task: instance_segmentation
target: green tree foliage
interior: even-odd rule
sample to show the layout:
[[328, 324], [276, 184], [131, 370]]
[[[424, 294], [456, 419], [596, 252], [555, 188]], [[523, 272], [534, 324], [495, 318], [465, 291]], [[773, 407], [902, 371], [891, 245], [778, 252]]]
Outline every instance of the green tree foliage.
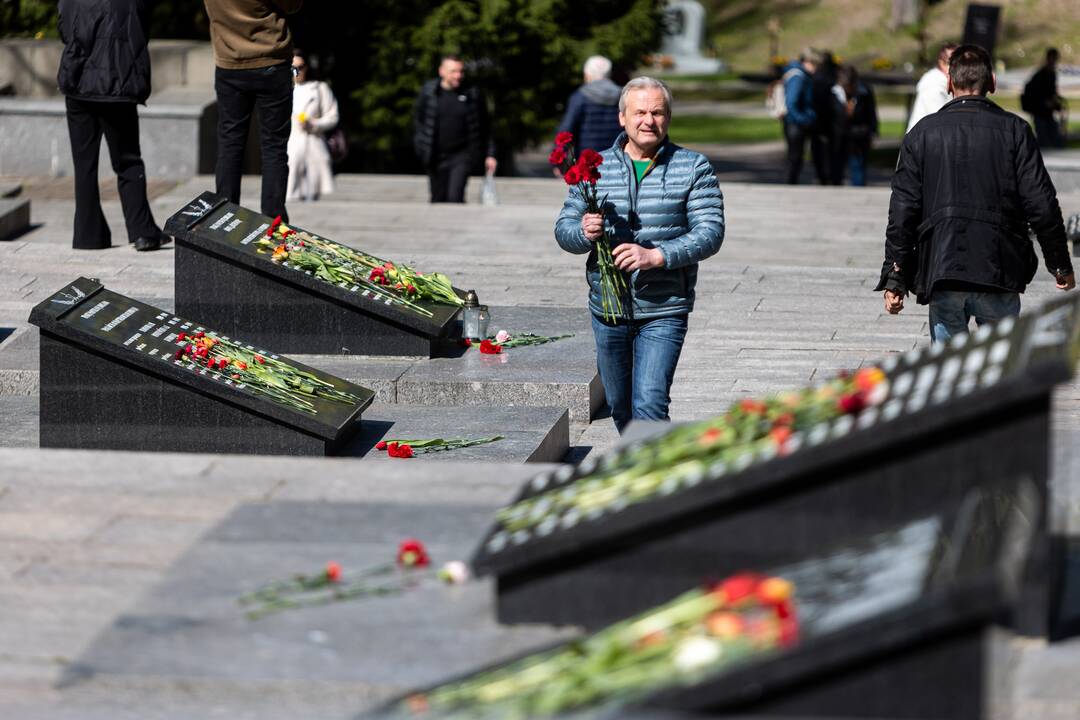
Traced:
[[[543, 139], [560, 115], [567, 96], [581, 82], [581, 65], [588, 55], [601, 52], [618, 65], [631, 68], [659, 42], [662, 0], [596, 0], [586, 3], [563, 0], [384, 0], [364, 3], [362, 11], [336, 7], [329, 9], [312, 8], [297, 31], [298, 39], [309, 52], [326, 58], [324, 71], [343, 103], [353, 146], [353, 169], [398, 171], [416, 168], [412, 147], [412, 109], [421, 84], [434, 76], [442, 54], [455, 52], [467, 60], [467, 80], [483, 87], [491, 105], [494, 132], [502, 154]], [[354, 22], [349, 16], [360, 11], [364, 17]], [[336, 23], [322, 16], [337, 15]]]
[[56, 20], [57, 0], [0, 0], [0, 37], [57, 37]]

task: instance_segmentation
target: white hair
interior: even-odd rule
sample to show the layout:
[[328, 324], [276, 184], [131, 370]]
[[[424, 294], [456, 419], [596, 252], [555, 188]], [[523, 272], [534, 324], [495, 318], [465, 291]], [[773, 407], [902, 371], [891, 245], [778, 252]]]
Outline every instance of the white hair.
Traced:
[[659, 89], [664, 97], [665, 105], [669, 115], [671, 114], [672, 100], [670, 91], [666, 84], [659, 80], [648, 76], [640, 76], [630, 80], [622, 89], [618, 105], [620, 113], [624, 113], [626, 108], [627, 97], [630, 92], [637, 90]]
[[583, 68], [584, 75], [587, 81], [594, 81], [608, 78], [612, 70], [612, 63], [608, 58], [599, 55], [595, 55], [589, 57], [585, 62]]

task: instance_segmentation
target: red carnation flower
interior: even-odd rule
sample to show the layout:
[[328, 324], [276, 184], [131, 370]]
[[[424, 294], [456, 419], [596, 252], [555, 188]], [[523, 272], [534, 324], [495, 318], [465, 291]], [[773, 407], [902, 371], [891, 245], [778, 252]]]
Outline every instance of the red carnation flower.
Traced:
[[265, 360], [261, 355], [255, 354], [254, 359], [260, 364], [265, 364]]
[[576, 165], [573, 165], [564, 173], [563, 178], [568, 185], [574, 185], [584, 180], [580, 166]]
[[583, 181], [592, 184], [596, 184], [599, 180], [601, 176], [598, 170], [594, 167], [580, 166], [579, 172]]
[[183, 332], [182, 332], [177, 335], [177, 340], [182, 341], [186, 339], [187, 338], [187, 334]]
[[268, 237], [272, 236], [279, 225], [281, 224], [282, 220], [281, 215], [275, 217], [266, 233]]
[[205, 336], [205, 332], [201, 331], [196, 333], [195, 333], [194, 337], [197, 338], [202, 338]]
[[838, 402], [839, 409], [846, 414], [856, 414], [862, 411], [866, 407], [866, 402], [862, 393], [855, 392], [841, 396]]
[[388, 444], [384, 441], [380, 441], [375, 445], [375, 449], [381, 451], [386, 450]]
[[592, 149], [586, 149], [582, 151], [578, 162], [590, 168], [595, 168], [602, 164], [603, 160], [600, 153]]
[[325, 574], [326, 579], [330, 582], [333, 583], [339, 582], [341, 577], [341, 567], [339, 563], [332, 561], [327, 563]]
[[427, 567], [430, 563], [430, 559], [424, 546], [420, 541], [413, 539], [406, 539], [400, 543], [399, 550], [397, 556], [397, 563], [405, 567]]
[[174, 359], [178, 359], [177, 360], [181, 359], [183, 355], [183, 351], [181, 350], [177, 350], [174, 355]]
[[386, 446], [386, 451], [390, 457], [397, 457], [398, 451], [398, 442], [389, 442]]
[[553, 150], [549, 156], [549, 163], [554, 166], [559, 167], [566, 161], [566, 153], [562, 147], [558, 147]]
[[734, 605], [749, 597], [753, 596], [761, 579], [758, 575], [750, 573], [743, 573], [729, 578], [721, 582], [716, 589], [722, 594], [724, 602], [729, 605]]
[[498, 354], [502, 352], [502, 346], [494, 343], [487, 339], [481, 340], [480, 349], [481, 354]]
[[574, 139], [572, 133], [564, 131], [557, 134], [555, 138], [555, 143], [558, 147], [562, 148], [572, 143]]
[[410, 445], [406, 444], [401, 444], [398, 446], [397, 457], [405, 459], [414, 457], [413, 450]]

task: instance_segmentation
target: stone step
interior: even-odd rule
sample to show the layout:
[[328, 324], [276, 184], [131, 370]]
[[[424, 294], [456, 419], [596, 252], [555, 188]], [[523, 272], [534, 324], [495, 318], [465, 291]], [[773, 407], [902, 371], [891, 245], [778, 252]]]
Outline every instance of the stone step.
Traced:
[[[562, 462], [570, 447], [569, 415], [565, 408], [523, 407], [488, 408], [464, 407], [444, 407], [375, 403], [365, 411], [359, 432], [346, 451], [345, 456], [375, 461], [393, 460], [384, 452], [375, 449], [375, 444], [384, 439], [418, 439], [451, 438], [474, 439], [503, 435], [503, 439], [492, 443], [448, 452], [420, 454], [413, 459], [419, 462], [452, 460], [462, 462]], [[5, 417], [4, 432], [0, 434], [0, 447], [36, 448], [38, 444], [38, 419], [39, 397], [35, 395], [24, 396], [0, 395], [0, 416]]]

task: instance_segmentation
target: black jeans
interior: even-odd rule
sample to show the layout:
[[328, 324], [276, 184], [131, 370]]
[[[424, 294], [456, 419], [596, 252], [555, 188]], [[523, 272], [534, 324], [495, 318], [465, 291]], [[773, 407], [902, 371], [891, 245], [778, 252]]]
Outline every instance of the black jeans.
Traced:
[[290, 64], [285, 63], [263, 68], [239, 70], [216, 68], [215, 87], [218, 104], [216, 192], [239, 204], [244, 150], [247, 143], [253, 109], [257, 111], [260, 129], [262, 173], [261, 212], [270, 217], [280, 216], [287, 221], [285, 205], [288, 174], [287, 144], [291, 126], [293, 79]]
[[155, 222], [148, 202], [145, 169], [140, 150], [137, 104], [129, 102], [90, 102], [68, 97], [66, 101], [66, 112], [73, 158], [76, 202], [73, 247], [79, 249], [103, 249], [111, 246], [111, 232], [101, 208], [98, 175], [101, 138], [104, 134], [109, 151], [112, 168], [117, 173], [119, 191], [129, 243], [140, 237], [156, 238], [161, 231]]
[[786, 183], [791, 184], [797, 184], [802, 170], [806, 141], [811, 132], [810, 128], [785, 121], [784, 126], [785, 139], [787, 143], [787, 170]]
[[471, 161], [468, 151], [463, 151], [439, 160], [429, 174], [431, 198], [431, 203], [440, 203], [444, 202], [461, 203], [465, 202], [464, 194], [469, 172]]

